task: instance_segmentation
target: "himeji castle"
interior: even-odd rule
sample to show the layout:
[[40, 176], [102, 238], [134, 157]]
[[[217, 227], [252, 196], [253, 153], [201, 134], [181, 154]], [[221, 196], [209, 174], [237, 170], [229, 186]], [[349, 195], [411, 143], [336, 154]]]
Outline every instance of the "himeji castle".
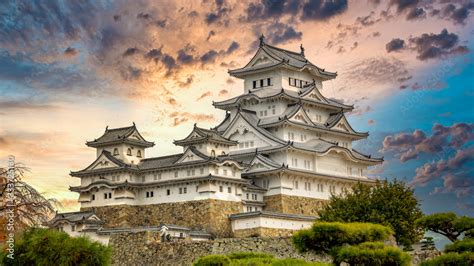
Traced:
[[310, 227], [316, 218], [317, 211], [331, 195], [339, 193], [357, 182], [371, 183], [375, 182], [367, 177], [367, 167], [379, 164], [384, 160], [359, 152], [353, 148], [353, 142], [369, 137], [367, 132], [359, 132], [352, 128], [345, 115], [354, 107], [328, 98], [321, 93], [325, 81], [335, 79], [337, 75], [313, 64], [305, 56], [303, 46], [298, 53], [268, 45], [262, 35], [259, 47], [252, 59], [242, 68], [230, 70], [229, 74], [244, 81], [243, 93], [237, 97], [213, 103], [214, 107], [225, 111], [225, 118], [215, 127], [207, 129], [195, 125], [188, 135], [174, 141], [175, 145], [182, 147], [182, 152], [161, 157], [146, 157], [146, 149], [154, 147], [154, 143], [147, 140], [141, 135], [136, 125], [120, 128], [106, 128], [102, 136], [85, 144], [96, 149], [97, 159], [82, 170], [71, 172], [71, 176], [80, 178], [80, 185], [69, 188], [79, 194], [80, 212], [58, 214], [49, 224], [73, 234], [95, 233], [101, 239], [118, 230], [162, 230], [164, 226], [173, 232], [173, 236], [201, 240], [216, 237], [276, 236], [289, 234], [295, 230]]

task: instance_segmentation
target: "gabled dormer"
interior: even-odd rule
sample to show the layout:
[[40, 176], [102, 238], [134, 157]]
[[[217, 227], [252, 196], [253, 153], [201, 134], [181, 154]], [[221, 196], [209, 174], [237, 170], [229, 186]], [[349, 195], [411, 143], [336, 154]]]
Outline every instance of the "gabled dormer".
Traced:
[[295, 91], [298, 91], [314, 81], [320, 85], [322, 81], [332, 79], [336, 77], [337, 73], [328, 72], [311, 63], [305, 56], [303, 46], [300, 47], [300, 52], [295, 52], [275, 47], [265, 43], [263, 34], [260, 38], [260, 43], [259, 48], [253, 57], [244, 67], [228, 71], [230, 75], [239, 78], [244, 79], [244, 87], [245, 93], [252, 91], [263, 89], [280, 89], [282, 88]]
[[225, 155], [229, 153], [229, 147], [237, 145], [239, 143], [224, 137], [216, 130], [211, 130], [198, 127], [195, 123], [193, 129], [188, 136], [183, 139], [174, 141], [173, 144], [183, 147], [183, 151], [186, 152], [189, 147], [193, 147], [200, 152], [206, 156], [215, 157], [221, 155]]
[[132, 126], [110, 129], [107, 126], [102, 136], [92, 141], [86, 142], [86, 146], [97, 148], [97, 156], [98, 158], [103, 151], [107, 151], [115, 157], [126, 163], [134, 164], [138, 164], [141, 159], [145, 158], [145, 149], [154, 146], [153, 142], [146, 141], [136, 128], [135, 123]]

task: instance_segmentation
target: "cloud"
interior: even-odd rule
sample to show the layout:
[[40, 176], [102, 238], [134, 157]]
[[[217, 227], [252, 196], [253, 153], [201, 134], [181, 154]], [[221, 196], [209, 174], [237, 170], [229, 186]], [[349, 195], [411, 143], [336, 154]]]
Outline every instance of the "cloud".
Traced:
[[411, 180], [410, 185], [415, 186], [424, 186], [432, 181], [440, 178], [441, 177], [445, 176], [445, 181], [449, 187], [453, 188], [456, 182], [456, 179], [465, 179], [462, 177], [464, 172], [463, 168], [466, 164], [474, 159], [474, 148], [471, 147], [464, 150], [458, 150], [454, 156], [447, 159], [448, 160], [443, 159], [431, 163], [427, 163], [420, 167], [415, 170], [416, 174], [412, 181]]
[[224, 0], [217, 0], [213, 3], [215, 3], [215, 10], [211, 12], [206, 14], [205, 19], [205, 21], [208, 25], [216, 23], [221, 24], [228, 25], [228, 19], [226, 19], [226, 18], [231, 10], [229, 7], [227, 7]]
[[216, 33], [214, 32], [216, 31], [211, 30], [211, 32], [210, 30], [206, 39], [206, 41], [209, 41], [213, 35], [214, 37]]
[[341, 14], [348, 9], [348, 4], [347, 0], [309, 0], [303, 5], [302, 12], [303, 10], [302, 20], [325, 20], [336, 15]]
[[406, 68], [405, 63], [400, 60], [393, 57], [373, 57], [360, 60], [348, 65], [341, 75], [349, 80], [367, 83], [389, 83], [398, 82], [401, 80], [407, 79], [411, 76]]
[[278, 18], [284, 15], [290, 14], [291, 15], [296, 15], [301, 9], [301, 5], [300, 1], [294, 0], [263, 0], [257, 3], [250, 3], [246, 10], [246, 20], [251, 21], [264, 20], [274, 18]]
[[391, 0], [390, 3], [390, 5], [395, 5], [397, 8], [397, 12], [399, 12], [400, 13], [416, 7], [419, 3], [419, 0]]
[[407, 15], [407, 20], [413, 20], [426, 18], [426, 13], [424, 9], [422, 8], [413, 8]]
[[233, 41], [227, 49], [226, 52], [226, 54], [231, 54], [235, 51], [240, 47], [240, 44], [238, 42], [234, 41]]
[[386, 45], [386, 49], [388, 53], [395, 51], [398, 51], [403, 49], [404, 47], [405, 49], [405, 41], [401, 39], [397, 38], [394, 39], [393, 39], [388, 43]]
[[405, 162], [409, 160], [417, 158], [420, 153], [434, 153], [444, 151], [447, 147], [459, 149], [468, 142], [474, 140], [474, 124], [461, 123], [457, 123], [447, 127], [439, 124], [434, 124], [431, 136], [427, 136], [425, 132], [417, 129], [412, 133], [398, 133], [400, 134], [386, 136], [383, 142], [383, 148], [379, 151], [383, 152], [394, 151], [398, 154], [401, 161]]
[[369, 15], [365, 16], [357, 17], [356, 19], [356, 23], [358, 23], [361, 25], [366, 27], [371, 26], [380, 21], [382, 19], [380, 18], [374, 18], [375, 13], [373, 10]]
[[218, 52], [213, 49], [210, 50], [204, 54], [199, 58], [201, 62], [201, 63], [205, 64], [210, 63], [216, 62], [215, 61], [218, 56]]
[[431, 15], [442, 19], [452, 20], [455, 24], [465, 24], [466, 20], [474, 9], [474, 3], [471, 1], [463, 1], [460, 6], [456, 6], [454, 3], [450, 3], [445, 6], [441, 9], [434, 9], [431, 11]]
[[270, 25], [267, 29], [267, 39], [268, 37], [270, 43], [274, 45], [276, 45], [296, 40], [301, 40], [303, 33], [294, 29], [291, 25], [281, 23], [277, 22], [279, 23], [274, 23]]
[[192, 121], [196, 123], [199, 122], [215, 122], [216, 120], [213, 114], [205, 114], [184, 112], [180, 112], [176, 111], [169, 114], [169, 118], [173, 118], [173, 122], [172, 126], [177, 126], [183, 123], [190, 121]]
[[64, 51], [64, 55], [72, 57], [76, 56], [78, 53], [77, 49], [73, 48], [74, 47], [69, 47]]
[[182, 88], [188, 87], [193, 83], [194, 79], [194, 75], [189, 75], [191, 76], [188, 76], [184, 82], [182, 81], [178, 81], [178, 86]]
[[218, 96], [221, 96], [219, 97], [227, 95], [229, 93], [228, 90], [224, 89], [222, 89], [221, 91], [220, 89]]
[[462, 46], [458, 45], [459, 41], [459, 36], [453, 33], [449, 33], [446, 29], [443, 29], [440, 34], [432, 34], [434, 33], [427, 34], [425, 33], [418, 37], [413, 37], [409, 39], [409, 42], [412, 47], [412, 49], [416, 50], [418, 54], [417, 58], [420, 60], [426, 60], [440, 58], [453, 55], [465, 54], [469, 52], [468, 46]]
[[206, 92], [199, 96], [196, 100], [199, 101], [207, 97], [213, 96], [211, 95], [213, 94], [209, 91]]
[[139, 54], [139, 49], [135, 47], [131, 47], [127, 49], [123, 54], [124, 58], [125, 57], [137, 54], [138, 52]]

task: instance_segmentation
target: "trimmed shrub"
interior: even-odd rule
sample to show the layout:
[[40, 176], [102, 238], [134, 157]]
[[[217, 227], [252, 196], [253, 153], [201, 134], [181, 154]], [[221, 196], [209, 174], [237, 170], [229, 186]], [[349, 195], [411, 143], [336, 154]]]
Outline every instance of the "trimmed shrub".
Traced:
[[245, 253], [235, 253], [227, 255], [209, 255], [201, 258], [197, 260], [194, 264], [196, 266], [245, 266], [251, 265], [252, 266], [330, 266], [330, 264], [321, 263], [313, 262], [307, 262], [303, 260], [297, 259], [277, 259], [272, 256], [274, 255], [259, 253], [243, 252]]
[[369, 265], [373, 266], [390, 265], [410, 265], [411, 261], [411, 257], [406, 253], [396, 247], [386, 246], [382, 243], [372, 242], [367, 243], [363, 243], [356, 246], [344, 246], [334, 250], [333, 254], [334, 264], [339, 265], [344, 262], [350, 265]]
[[231, 261], [230, 258], [224, 255], [210, 255], [199, 258], [193, 265], [196, 266], [225, 266], [230, 265]]
[[445, 252], [456, 252], [460, 253], [465, 252], [474, 252], [474, 239], [466, 238], [462, 240], [458, 240], [452, 243], [453, 244], [446, 245], [445, 250]]
[[0, 250], [0, 264], [5, 265], [110, 265], [111, 250], [110, 248], [98, 242], [92, 241], [86, 237], [71, 237], [67, 234], [56, 230], [36, 228], [31, 228], [19, 236], [15, 241], [15, 260], [8, 259], [4, 250]]
[[474, 265], [474, 253], [472, 252], [466, 252], [464, 253], [447, 253], [437, 257], [430, 260], [425, 261], [420, 264], [422, 266], [470, 266]]
[[261, 253], [245, 252], [240, 252], [238, 253], [234, 253], [227, 255], [231, 260], [245, 259], [252, 258], [274, 258], [274, 256], [270, 254]]
[[292, 240], [297, 250], [302, 251], [313, 250], [323, 252], [328, 252], [332, 249], [346, 244], [350, 245], [359, 244], [364, 242], [383, 241], [388, 239], [394, 233], [390, 228], [381, 225], [368, 223], [350, 223], [328, 222], [317, 222], [309, 229], [303, 230], [296, 232], [293, 236]]

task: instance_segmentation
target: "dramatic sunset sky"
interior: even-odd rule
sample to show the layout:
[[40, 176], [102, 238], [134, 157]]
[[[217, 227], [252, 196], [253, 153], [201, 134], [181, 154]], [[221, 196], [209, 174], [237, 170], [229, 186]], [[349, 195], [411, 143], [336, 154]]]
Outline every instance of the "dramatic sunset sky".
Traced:
[[25, 180], [49, 197], [55, 197], [63, 202], [65, 210], [77, 210], [77, 194], [68, 191], [68, 185], [79, 185], [79, 180], [69, 176], [69, 172], [83, 169], [95, 159], [95, 151], [85, 146], [86, 141], [99, 137], [106, 127], [128, 126], [134, 122], [147, 140], [157, 143], [147, 152], [147, 156], [157, 156], [180, 151], [171, 141], [187, 135], [196, 121], [202, 128], [216, 125], [224, 116], [223, 111], [212, 108], [212, 102], [227, 99], [243, 92], [243, 81], [229, 77], [226, 71], [246, 64], [257, 48], [259, 35], [263, 33], [268, 43], [295, 51], [303, 44], [307, 58], [328, 71], [337, 71], [338, 78], [324, 83], [322, 94], [356, 106], [349, 118], [357, 131], [370, 131], [369, 139], [356, 144], [361, 151], [385, 157], [384, 165], [371, 170], [373, 177], [403, 179], [413, 186], [425, 212], [454, 211], [460, 214], [474, 213], [474, 63], [474, 3], [470, 1], [395, 1], [292, 0], [282, 1], [151, 1], [49, 1], [0, 1], [0, 165], [6, 165], [7, 155], [11, 154], [32, 169]]

